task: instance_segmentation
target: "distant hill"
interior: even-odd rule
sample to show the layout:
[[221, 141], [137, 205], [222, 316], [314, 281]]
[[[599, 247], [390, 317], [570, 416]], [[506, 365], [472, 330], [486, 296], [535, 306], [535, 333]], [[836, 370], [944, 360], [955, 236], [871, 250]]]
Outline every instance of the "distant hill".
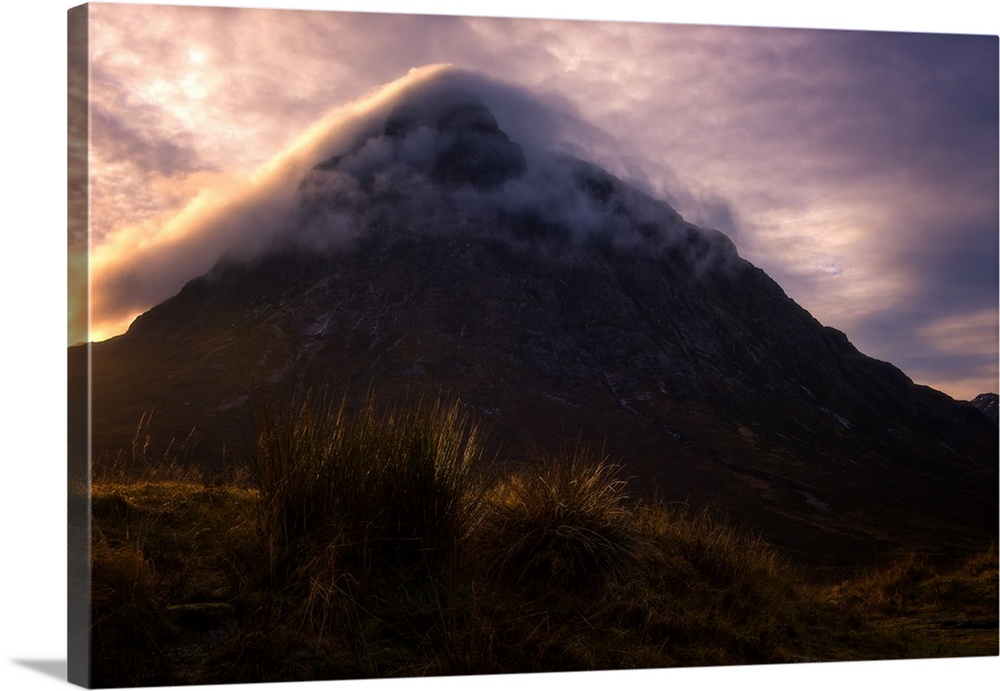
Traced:
[[989, 418], [995, 424], [1000, 424], [998, 421], [998, 395], [994, 393], [985, 393], [977, 396], [972, 400], [972, 404]]

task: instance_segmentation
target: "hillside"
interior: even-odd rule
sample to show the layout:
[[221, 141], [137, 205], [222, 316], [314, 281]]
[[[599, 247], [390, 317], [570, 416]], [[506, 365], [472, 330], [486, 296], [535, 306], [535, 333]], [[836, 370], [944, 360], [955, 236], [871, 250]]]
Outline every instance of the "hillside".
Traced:
[[218, 683], [860, 660], [997, 655], [996, 546], [958, 560], [905, 559], [830, 582], [807, 576], [759, 538], [712, 515], [629, 497], [612, 464], [584, 455], [536, 458], [521, 471], [485, 478], [477, 473], [483, 451], [477, 431], [457, 404], [380, 412], [371, 400], [358, 416], [313, 400], [295, 409], [271, 408], [261, 416], [249, 476], [224, 483], [203, 484], [194, 473], [161, 466], [143, 481], [106, 473], [93, 485], [93, 684], [98, 686]]

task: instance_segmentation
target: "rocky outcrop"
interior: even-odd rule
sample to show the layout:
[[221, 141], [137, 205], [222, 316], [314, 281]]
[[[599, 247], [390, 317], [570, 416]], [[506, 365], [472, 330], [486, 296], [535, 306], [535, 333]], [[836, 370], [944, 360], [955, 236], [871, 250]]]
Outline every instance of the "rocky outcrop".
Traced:
[[973, 405], [995, 424], [1000, 424], [1000, 418], [998, 418], [998, 395], [994, 393], [984, 393], [977, 396], [971, 401]]

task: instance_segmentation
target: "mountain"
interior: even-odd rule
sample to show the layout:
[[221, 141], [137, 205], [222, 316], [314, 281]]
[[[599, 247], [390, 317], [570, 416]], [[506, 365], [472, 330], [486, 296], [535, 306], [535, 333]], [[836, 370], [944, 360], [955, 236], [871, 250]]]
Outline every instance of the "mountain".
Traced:
[[998, 412], [998, 395], [994, 393], [985, 393], [978, 395], [971, 401], [973, 405], [991, 420], [995, 424], [999, 423]]
[[896, 367], [861, 354], [843, 333], [819, 323], [720, 233], [688, 224], [675, 210], [587, 161], [525, 148], [511, 139], [479, 96], [442, 78], [406, 93], [383, 118], [336, 155], [316, 163], [299, 183], [295, 221], [263, 251], [250, 258], [234, 254], [137, 319], [123, 336], [69, 350], [71, 388], [86, 378], [88, 352], [92, 375], [92, 432], [95, 457], [129, 448], [143, 412], [154, 410], [149, 432], [162, 442], [190, 438], [193, 459], [210, 469], [239, 462], [255, 390], [262, 386], [278, 397], [320, 387], [354, 402], [373, 389], [382, 402], [442, 396], [457, 398], [492, 435], [499, 464], [517, 464], [532, 454], [584, 446], [621, 463], [633, 494], [714, 507], [804, 563], [840, 569], [908, 549], [941, 555], [979, 547], [997, 535], [997, 428], [971, 404], [914, 383]]

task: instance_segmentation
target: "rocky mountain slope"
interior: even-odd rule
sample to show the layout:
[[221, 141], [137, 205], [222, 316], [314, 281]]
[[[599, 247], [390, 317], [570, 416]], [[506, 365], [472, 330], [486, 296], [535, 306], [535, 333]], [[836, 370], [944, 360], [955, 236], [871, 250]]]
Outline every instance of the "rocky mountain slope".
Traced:
[[985, 393], [978, 395], [971, 401], [973, 405], [989, 418], [996, 425], [1000, 419], [998, 416], [998, 395], [994, 393]]
[[120, 338], [70, 349], [70, 381], [85, 377], [87, 349], [92, 355], [94, 456], [127, 448], [143, 411], [155, 410], [152, 432], [162, 440], [185, 438], [194, 427], [192, 459], [210, 468], [239, 462], [255, 391], [262, 387], [281, 397], [319, 387], [356, 401], [371, 389], [384, 401], [442, 396], [458, 398], [492, 435], [499, 464], [521, 462], [531, 454], [583, 446], [621, 462], [633, 493], [716, 508], [804, 562], [837, 567], [864, 562], [901, 549], [943, 553], [976, 547], [997, 533], [997, 428], [973, 406], [912, 382], [897, 368], [859, 353], [844, 334], [819, 324], [762, 271], [743, 260], [725, 235], [688, 224], [674, 210], [585, 161], [525, 150], [509, 138], [476, 95], [435, 84], [399, 103], [381, 126], [360, 136], [352, 148], [316, 165], [301, 182], [298, 221], [280, 241], [253, 259], [227, 259], [142, 316]]

